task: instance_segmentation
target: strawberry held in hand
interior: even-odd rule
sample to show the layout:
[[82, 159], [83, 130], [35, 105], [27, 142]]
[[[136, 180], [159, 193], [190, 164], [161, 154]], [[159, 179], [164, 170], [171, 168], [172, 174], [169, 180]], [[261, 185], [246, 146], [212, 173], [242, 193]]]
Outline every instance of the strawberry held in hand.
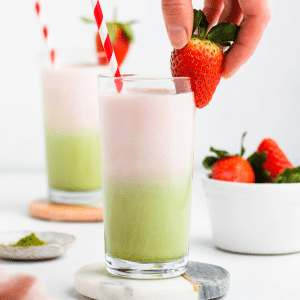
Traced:
[[200, 10], [194, 10], [194, 15], [193, 34], [186, 46], [181, 49], [174, 49], [171, 55], [171, 71], [173, 77], [190, 77], [196, 105], [198, 108], [202, 108], [210, 102], [215, 91], [220, 81], [223, 61], [223, 53], [222, 46], [229, 46], [231, 45], [230, 41], [235, 41], [240, 26], [226, 22], [221, 23], [211, 28], [209, 32], [208, 31], [209, 24], [204, 13]]
[[240, 154], [231, 155], [226, 151], [221, 150], [217, 150], [211, 147], [210, 151], [214, 152], [217, 156], [209, 156], [204, 159], [203, 164], [205, 168], [212, 170], [210, 176], [212, 179], [226, 181], [246, 183], [254, 183], [255, 179], [254, 172], [250, 164], [247, 160], [242, 157], [245, 151], [243, 144], [243, 140], [246, 133], [244, 133], [242, 137], [241, 150]]

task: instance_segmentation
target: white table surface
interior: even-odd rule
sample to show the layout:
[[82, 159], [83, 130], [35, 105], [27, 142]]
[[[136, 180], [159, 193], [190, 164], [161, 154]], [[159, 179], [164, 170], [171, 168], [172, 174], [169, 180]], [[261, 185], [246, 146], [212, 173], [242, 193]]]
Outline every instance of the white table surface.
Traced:
[[[89, 299], [77, 293], [74, 289], [74, 272], [84, 265], [104, 260], [104, 250], [103, 223], [70, 223], [45, 221], [32, 218], [28, 215], [28, 204], [33, 200], [47, 198], [47, 182], [45, 173], [39, 172], [1, 172], [0, 177], [0, 231], [7, 231], [26, 230], [33, 231], [53, 231], [69, 233], [76, 236], [76, 242], [64, 255], [57, 259], [38, 262], [16, 262], [0, 260], [0, 266], [10, 273], [22, 272], [32, 274], [40, 278], [46, 285], [47, 294], [62, 300], [81, 299]], [[195, 170], [193, 186], [193, 195], [190, 244], [190, 260], [218, 265], [227, 269], [231, 275], [229, 293], [223, 298], [227, 300], [252, 300], [256, 299], [273, 300], [295, 300], [300, 299], [300, 253], [275, 256], [264, 256], [233, 254], [216, 249], [213, 242], [205, 196], [202, 189], [200, 172]]]

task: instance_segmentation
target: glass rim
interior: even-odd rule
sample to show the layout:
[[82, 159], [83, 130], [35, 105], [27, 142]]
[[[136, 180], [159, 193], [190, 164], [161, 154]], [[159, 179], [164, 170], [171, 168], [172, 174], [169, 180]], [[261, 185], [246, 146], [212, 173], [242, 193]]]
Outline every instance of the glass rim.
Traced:
[[122, 75], [119, 77], [114, 77], [113, 75], [109, 74], [100, 74], [96, 77], [99, 79], [107, 79], [111, 80], [120, 79], [123, 81], [131, 82], [138, 81], [169, 81], [186, 80], [190, 82], [190, 77], [178, 77], [166, 76], [157, 74], [153, 73], [155, 74], [126, 74]]

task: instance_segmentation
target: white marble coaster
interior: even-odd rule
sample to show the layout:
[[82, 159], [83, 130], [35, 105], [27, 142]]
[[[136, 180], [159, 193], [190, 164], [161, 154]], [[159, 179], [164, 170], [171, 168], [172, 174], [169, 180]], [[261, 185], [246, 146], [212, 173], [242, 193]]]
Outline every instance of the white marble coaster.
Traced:
[[144, 280], [130, 279], [118, 277], [111, 274], [106, 270], [104, 262], [90, 264], [83, 267], [76, 271], [75, 276], [75, 289], [81, 294], [88, 297], [99, 300], [111, 300], [109, 299], [119, 300], [183, 300], [215, 299], [226, 294], [229, 288], [229, 279], [230, 275], [228, 271], [218, 266], [190, 261], [186, 273], [178, 277], [167, 279]]

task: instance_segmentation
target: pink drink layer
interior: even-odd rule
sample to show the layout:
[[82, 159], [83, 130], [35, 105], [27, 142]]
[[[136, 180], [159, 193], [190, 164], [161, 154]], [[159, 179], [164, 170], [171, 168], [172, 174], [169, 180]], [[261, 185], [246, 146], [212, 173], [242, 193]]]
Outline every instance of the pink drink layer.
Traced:
[[52, 189], [68, 191], [89, 191], [101, 189], [102, 184], [101, 179], [100, 133], [97, 79], [99, 73], [107, 72], [107, 68], [103, 68], [95, 65], [70, 65], [59, 69], [45, 68], [42, 71], [43, 93], [44, 102], [46, 146], [49, 184]]
[[104, 193], [104, 201], [105, 243], [106, 253], [116, 258], [132, 261], [147, 262], [160, 262], [178, 259], [188, 254], [191, 192], [193, 161], [194, 122], [195, 108], [193, 93], [171, 95], [166, 91], [158, 91], [153, 95], [146, 91], [137, 91], [133, 93], [129, 90], [126, 94], [119, 94], [101, 95], [100, 106], [100, 113], [102, 120], [102, 158]]
[[44, 100], [46, 128], [50, 127], [53, 130], [77, 132], [79, 130], [85, 131], [90, 130], [99, 132], [99, 114], [98, 93], [97, 76], [101, 73], [110, 71], [108, 68], [94, 65], [70, 65], [58, 69], [50, 68], [44, 68], [42, 71], [43, 95]]
[[108, 176], [116, 176], [122, 181], [132, 176], [138, 178], [153, 174], [173, 171], [178, 172], [189, 170], [192, 168], [193, 160], [193, 136], [195, 107], [193, 99], [193, 93], [170, 95], [166, 91], [164, 95], [159, 94], [153, 95], [146, 92], [137, 94], [132, 94], [127, 90], [128, 94], [124, 94], [101, 95], [102, 101], [100, 101], [100, 114], [103, 121], [103, 138], [105, 142], [103, 145], [103, 150], [106, 155], [104, 168]]

